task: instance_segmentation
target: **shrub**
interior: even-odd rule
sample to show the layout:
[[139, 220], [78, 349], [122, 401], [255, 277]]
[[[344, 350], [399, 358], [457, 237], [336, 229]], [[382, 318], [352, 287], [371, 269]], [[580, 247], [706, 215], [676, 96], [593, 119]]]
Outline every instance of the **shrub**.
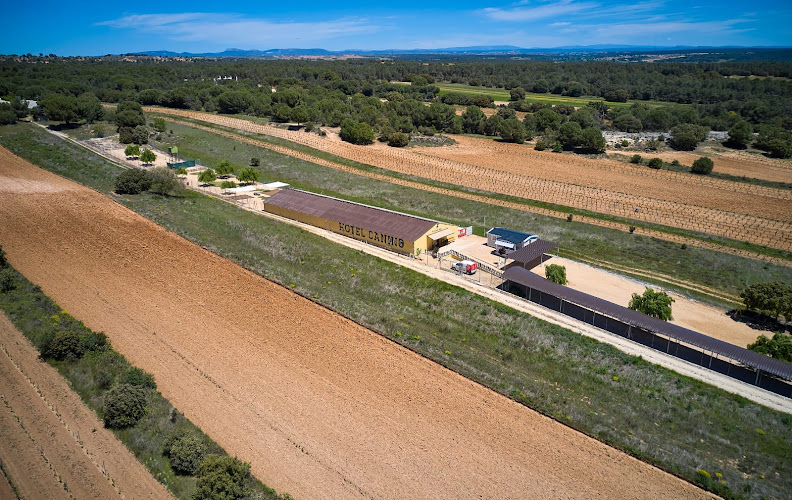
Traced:
[[66, 330], [57, 332], [52, 339], [41, 353], [42, 357], [58, 360], [71, 359], [79, 359], [85, 352], [78, 333], [71, 330]]
[[218, 176], [229, 175], [234, 172], [234, 168], [233, 168], [228, 160], [222, 160], [217, 166], [215, 170]]
[[550, 281], [562, 285], [567, 285], [566, 271], [565, 267], [560, 265], [554, 264], [549, 264], [545, 269], [546, 279]]
[[689, 124], [681, 124], [672, 128], [671, 132], [672, 140], [672, 144], [675, 149], [684, 150], [692, 150], [696, 148], [699, 143], [707, 137], [708, 128], [697, 125]]
[[183, 167], [179, 167], [176, 171], [176, 174], [179, 175], [188, 175], [188, 173], [187, 169]]
[[648, 161], [647, 165], [651, 168], [656, 169], [660, 169], [662, 166], [662, 160], [659, 158], [653, 158]]
[[12, 269], [8, 268], [0, 269], [0, 292], [4, 293], [8, 293], [16, 288], [16, 278], [15, 273]]
[[206, 169], [199, 174], [198, 178], [199, 182], [204, 183], [210, 183], [214, 182], [217, 178], [215, 172], [211, 169]]
[[345, 141], [355, 144], [364, 145], [372, 144], [374, 142], [375, 136], [373, 129], [366, 123], [362, 123], [356, 122], [350, 119], [345, 119], [341, 125], [340, 138]]
[[138, 157], [140, 154], [140, 147], [137, 145], [130, 145], [125, 148], [125, 152], [124, 153], [126, 157]]
[[260, 158], [254, 157], [252, 159], [251, 157], [250, 164], [251, 166], [256, 167], [260, 166]]
[[220, 187], [223, 189], [229, 189], [237, 187], [237, 186], [236, 182], [228, 180], [221, 182]]
[[116, 177], [115, 186], [115, 192], [119, 194], [138, 194], [149, 189], [151, 185], [151, 181], [145, 170], [141, 169], [130, 169], [122, 172]]
[[130, 385], [135, 386], [152, 389], [156, 389], [157, 386], [152, 375], [137, 367], [131, 367], [124, 373], [123, 382]]
[[713, 170], [714, 165], [712, 159], [705, 157], [701, 157], [693, 162], [691, 172], [695, 174], [706, 175], [710, 174]]
[[623, 139], [621, 142], [621, 146], [624, 147], [628, 147], [629, 145], [629, 141], [627, 139]]
[[389, 135], [388, 145], [394, 147], [404, 147], [408, 145], [409, 141], [409, 136], [401, 132], [397, 132]]
[[103, 409], [103, 414], [105, 426], [109, 428], [123, 428], [133, 426], [146, 414], [147, 390], [141, 387], [128, 384], [121, 384], [113, 387], [106, 394]]
[[145, 164], [149, 164], [153, 163], [156, 159], [157, 157], [155, 153], [154, 153], [149, 149], [143, 149], [141, 153], [139, 158], [141, 162]]
[[628, 308], [659, 319], [666, 321], [673, 319], [671, 312], [671, 303], [675, 301], [665, 291], [655, 291], [647, 287], [642, 295], [638, 295], [637, 293], [633, 293]]
[[780, 332], [776, 332], [771, 339], [764, 335], [760, 335], [755, 342], [748, 345], [747, 348], [755, 352], [769, 356], [776, 359], [792, 363], [792, 336]]
[[183, 429], [177, 429], [168, 439], [165, 444], [165, 454], [169, 457], [171, 466], [178, 474], [194, 475], [197, 471], [200, 464], [204, 459], [208, 450], [208, 447], [204, 439], [195, 434]]
[[200, 463], [196, 474], [197, 478], [196, 490], [193, 496], [193, 500], [232, 500], [241, 499], [252, 492], [251, 484], [250, 465], [234, 457], [209, 454]]
[[259, 175], [259, 171], [252, 167], [246, 167], [240, 172], [237, 178], [241, 182], [257, 182]]
[[0, 249], [0, 268], [3, 268], [9, 265], [4, 251], [1, 246]]
[[634, 154], [630, 159], [630, 163], [637, 164], [642, 164], [643, 160], [642, 156], [638, 154]]
[[150, 183], [149, 190], [150, 191], [157, 194], [174, 196], [179, 194], [183, 189], [182, 183], [173, 170], [163, 167], [157, 167], [146, 173]]
[[165, 132], [167, 128], [166, 125], [164, 118], [155, 118], [153, 124], [154, 129], [159, 132]]

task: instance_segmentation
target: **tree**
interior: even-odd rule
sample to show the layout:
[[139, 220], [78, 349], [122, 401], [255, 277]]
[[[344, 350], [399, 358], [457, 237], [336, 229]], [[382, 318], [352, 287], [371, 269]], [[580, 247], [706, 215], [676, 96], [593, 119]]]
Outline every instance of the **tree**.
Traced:
[[406, 147], [409, 143], [409, 137], [407, 134], [400, 132], [391, 133], [388, 140], [388, 145], [394, 147]]
[[558, 130], [561, 124], [562, 118], [558, 113], [549, 108], [545, 108], [538, 111], [534, 114], [536, 121], [536, 131], [543, 131], [547, 129]]
[[615, 89], [617, 90], [612, 90], [605, 92], [603, 96], [606, 101], [613, 102], [627, 102], [629, 97], [629, 93], [625, 90], [621, 89]]
[[137, 145], [130, 145], [125, 148], [125, 149], [124, 153], [126, 157], [138, 157], [140, 154], [140, 147]]
[[167, 130], [167, 126], [165, 121], [164, 118], [155, 118], [153, 124], [154, 129], [159, 132], [164, 132]]
[[292, 109], [290, 117], [292, 121], [298, 124], [302, 123], [307, 122], [310, 118], [308, 110], [303, 104]]
[[510, 101], [515, 101], [524, 100], [525, 98], [526, 92], [524, 88], [520, 87], [516, 87], [511, 89], [510, 94]]
[[0, 125], [6, 125], [15, 123], [17, 120], [17, 116], [10, 104], [4, 103], [0, 103]]
[[570, 150], [575, 148], [580, 143], [582, 131], [580, 125], [576, 122], [566, 122], [560, 126], [558, 140], [564, 149]]
[[562, 285], [567, 285], [566, 271], [565, 267], [560, 265], [555, 264], [551, 264], [545, 267], [545, 271], [546, 279], [550, 281]]
[[691, 172], [695, 174], [706, 175], [710, 174], [713, 170], [714, 166], [712, 159], [705, 157], [701, 157], [694, 161], [692, 165]]
[[135, 425], [146, 413], [146, 407], [148, 391], [142, 387], [129, 384], [119, 384], [110, 389], [105, 395], [103, 409], [103, 415], [105, 426], [109, 428], [123, 428]]
[[345, 141], [355, 144], [363, 145], [372, 144], [375, 138], [375, 135], [373, 130], [369, 124], [356, 122], [350, 119], [345, 119], [341, 124], [340, 138]]
[[215, 170], [218, 176], [226, 176], [231, 174], [235, 171], [233, 167], [228, 160], [222, 160], [217, 166]]
[[764, 126], [759, 128], [759, 133], [755, 143], [756, 148], [769, 152], [770, 156], [780, 158], [789, 158], [792, 154], [792, 132], [788, 132], [776, 126]]
[[749, 143], [753, 141], [754, 138], [753, 133], [753, 128], [750, 123], [744, 120], [739, 120], [729, 129], [729, 133], [727, 141], [727, 144], [732, 147], [742, 149], [746, 148]]
[[200, 173], [198, 177], [198, 181], [205, 184], [213, 183], [217, 178], [216, 174], [215, 174], [214, 170], [210, 169], [206, 169]]
[[762, 282], [751, 285], [741, 292], [740, 296], [747, 308], [768, 315], [777, 319], [780, 315], [784, 315], [788, 319], [792, 318], [792, 286], [779, 281]]
[[183, 167], [179, 167], [176, 171], [176, 174], [179, 175], [188, 175], [188, 173], [187, 169]]
[[502, 116], [496, 114], [491, 116], [484, 122], [483, 129], [484, 134], [488, 136], [492, 136], [497, 135], [504, 120]]
[[672, 320], [671, 303], [675, 301], [665, 291], [655, 291], [647, 287], [642, 295], [633, 292], [628, 308], [659, 319], [666, 321]]
[[643, 129], [642, 121], [631, 114], [627, 113], [620, 115], [614, 119], [613, 124], [618, 130], [630, 133], [641, 132]]
[[[165, 167], [158, 167], [147, 172], [151, 183], [149, 191], [157, 194], [175, 196], [181, 193], [184, 187], [174, 171]], [[145, 154], [146, 150], [142, 153]]]
[[104, 109], [99, 99], [94, 94], [87, 93], [80, 96], [77, 100], [77, 113], [79, 117], [86, 120], [89, 124], [102, 119], [104, 115]]
[[580, 143], [581, 148], [587, 153], [596, 154], [604, 153], [606, 148], [606, 142], [600, 130], [594, 127], [584, 128], [581, 134]]
[[638, 154], [634, 154], [630, 159], [630, 163], [637, 164], [642, 164], [643, 160], [642, 156]]
[[166, 441], [164, 450], [166, 455], [169, 457], [172, 468], [179, 474], [192, 475], [197, 472], [199, 465], [206, 455], [208, 448], [206, 441], [199, 435], [190, 432], [186, 429], [180, 428], [175, 431]]
[[243, 91], [231, 90], [218, 95], [217, 102], [220, 113], [229, 114], [237, 114], [246, 112], [252, 105], [252, 99], [250, 93]]
[[156, 159], [157, 158], [156, 154], [151, 151], [152, 150], [145, 148], [147, 149], [143, 149], [141, 153], [139, 158], [141, 162], [145, 164], [149, 164], [153, 163]]
[[236, 182], [229, 180], [225, 180], [220, 183], [220, 188], [223, 189], [229, 189], [236, 188], [237, 186]]
[[151, 185], [151, 181], [144, 169], [135, 169], [125, 170], [116, 177], [115, 186], [115, 192], [119, 194], [138, 194], [148, 190]]
[[698, 144], [706, 138], [708, 131], [706, 127], [690, 124], [682, 124], [676, 126], [671, 129], [671, 140], [673, 148], [680, 150], [692, 150], [696, 148]]
[[251, 492], [251, 484], [250, 465], [233, 457], [208, 454], [199, 464], [196, 474], [197, 479], [196, 490], [193, 495], [193, 500], [240, 500]]
[[755, 342], [748, 345], [748, 349], [761, 354], [769, 356], [775, 359], [792, 363], [792, 337], [786, 333], [776, 332], [771, 339], [764, 335], [760, 335]]
[[465, 133], [481, 134], [484, 130], [484, 124], [486, 120], [486, 117], [479, 107], [475, 106], [468, 106], [462, 115], [463, 129]]
[[146, 121], [141, 107], [139, 103], [132, 101], [124, 101], [117, 106], [115, 116], [115, 122], [118, 128], [127, 127], [134, 128], [138, 126], [145, 126]]
[[505, 141], [520, 144], [524, 143], [527, 134], [522, 122], [515, 118], [504, 119], [500, 125], [498, 131], [498, 135]]
[[654, 169], [658, 169], [662, 168], [662, 164], [663, 164], [662, 160], [659, 158], [653, 158], [649, 160], [647, 164], [650, 168]]
[[45, 116], [50, 120], [55, 121], [62, 121], [68, 124], [77, 120], [79, 117], [77, 110], [77, 103], [76, 98], [69, 96], [65, 96], [58, 94], [53, 94], [42, 100], [40, 104], [44, 111]]
[[259, 171], [252, 167], [243, 168], [237, 177], [240, 182], [257, 182], [259, 175]]

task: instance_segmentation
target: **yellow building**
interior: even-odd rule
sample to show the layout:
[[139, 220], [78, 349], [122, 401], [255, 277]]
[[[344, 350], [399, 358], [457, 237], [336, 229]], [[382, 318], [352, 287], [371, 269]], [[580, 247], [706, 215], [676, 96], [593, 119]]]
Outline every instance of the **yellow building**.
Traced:
[[457, 226], [397, 212], [298, 190], [289, 189], [277, 193], [265, 201], [264, 210], [271, 213], [318, 227], [400, 253], [416, 256], [427, 250], [443, 246], [456, 239], [458, 232]]

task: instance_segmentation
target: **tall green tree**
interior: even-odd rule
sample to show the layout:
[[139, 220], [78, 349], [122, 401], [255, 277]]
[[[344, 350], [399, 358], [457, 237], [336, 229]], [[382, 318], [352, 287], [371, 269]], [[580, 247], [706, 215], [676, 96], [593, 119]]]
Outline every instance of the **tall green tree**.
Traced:
[[74, 97], [57, 94], [53, 94], [42, 100], [40, 104], [44, 111], [45, 116], [50, 120], [55, 121], [62, 121], [68, 124], [79, 119], [77, 101]]
[[199, 182], [207, 184], [214, 182], [217, 178], [216, 174], [215, 174], [214, 170], [210, 169], [206, 169], [199, 174], [198, 179]]
[[503, 120], [499, 127], [498, 134], [504, 141], [520, 144], [524, 143], [527, 134], [523, 124], [516, 117]]
[[744, 120], [738, 120], [729, 130], [727, 144], [733, 147], [742, 149], [746, 148], [748, 144], [752, 142], [754, 138], [753, 133], [753, 128], [750, 123]]
[[597, 154], [604, 153], [606, 148], [606, 142], [600, 130], [594, 127], [590, 127], [585, 129], [581, 132], [580, 141], [580, 146], [586, 153]]
[[259, 175], [259, 171], [252, 167], [247, 167], [242, 169], [237, 178], [240, 182], [257, 182]]

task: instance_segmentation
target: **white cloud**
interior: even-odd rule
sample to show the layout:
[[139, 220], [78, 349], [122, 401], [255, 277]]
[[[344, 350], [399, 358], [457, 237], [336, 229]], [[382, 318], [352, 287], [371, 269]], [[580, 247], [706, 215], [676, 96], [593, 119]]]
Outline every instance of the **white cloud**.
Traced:
[[696, 33], [706, 33], [710, 35], [716, 34], [745, 32], [751, 30], [752, 28], [737, 29], [737, 25], [750, 21], [742, 19], [731, 19], [733, 20], [717, 21], [694, 22], [688, 21], [670, 21], [612, 24], [601, 25], [597, 26], [590, 26], [596, 32], [601, 34], [608, 33], [612, 33], [618, 36], [627, 36], [643, 34], [650, 35], [666, 34], [687, 32]]
[[250, 18], [236, 14], [196, 13], [185, 13], [181, 14], [152, 14], [132, 15], [99, 23], [98, 25], [121, 29], [130, 29], [160, 35], [166, 38], [186, 42], [212, 42], [226, 46], [243, 45], [250, 47], [265, 44], [275, 44], [279, 47], [319, 42], [338, 37], [363, 34], [370, 34], [379, 31], [379, 27], [362, 18], [343, 18], [335, 20], [316, 22], [276, 22], [259, 18]]
[[549, 26], [558, 27], [563, 26], [567, 26], [571, 24], [570, 22], [557, 22], [549, 25]]
[[486, 8], [482, 10], [484, 14], [493, 20], [519, 22], [531, 21], [576, 13], [593, 9], [600, 5], [594, 2], [584, 2], [576, 3], [571, 0], [561, 0], [559, 2], [531, 7], [519, 7], [507, 9], [495, 8]]

